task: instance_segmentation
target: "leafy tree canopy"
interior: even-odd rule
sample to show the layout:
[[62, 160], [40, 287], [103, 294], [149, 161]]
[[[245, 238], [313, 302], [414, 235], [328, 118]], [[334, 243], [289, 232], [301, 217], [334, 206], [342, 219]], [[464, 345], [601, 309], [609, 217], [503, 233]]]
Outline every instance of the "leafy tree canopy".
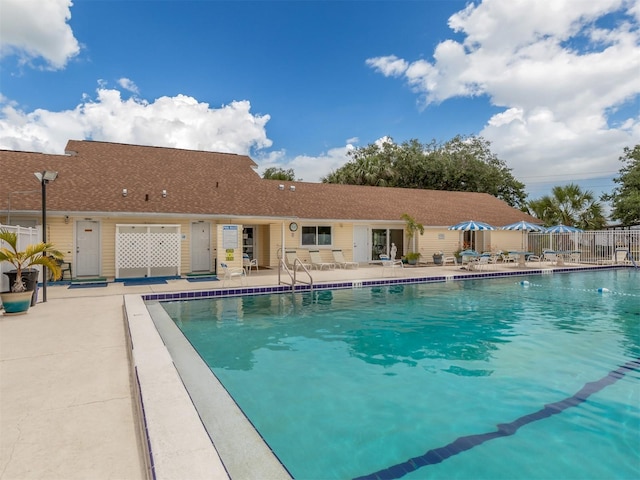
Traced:
[[609, 195], [602, 195], [602, 201], [612, 201], [612, 219], [619, 220], [625, 226], [640, 225], [640, 143], [633, 148], [624, 147], [624, 155], [619, 158], [625, 164], [619, 172], [619, 176], [613, 180], [620, 185]]
[[504, 161], [500, 160], [490, 149], [490, 143], [481, 137], [471, 136], [457, 136], [444, 143], [438, 143], [434, 140], [428, 144], [423, 144], [414, 139], [397, 144], [391, 140], [378, 144], [371, 144], [349, 152], [351, 160], [343, 166], [322, 179], [323, 183], [333, 183], [458, 191], [480, 192], [492, 194], [515, 208], [524, 208], [526, 204], [526, 195], [523, 184], [515, 179]]
[[263, 176], [264, 179], [280, 180], [291, 181], [295, 181], [295, 174], [293, 169], [288, 169], [286, 170], [282, 168], [278, 167], [269, 167], [264, 171]]
[[596, 201], [594, 195], [591, 191], [584, 191], [576, 184], [553, 187], [551, 195], [547, 195], [527, 203], [530, 214], [542, 220], [546, 226], [561, 224], [591, 230], [602, 229], [606, 224], [606, 217], [604, 216], [602, 204]]

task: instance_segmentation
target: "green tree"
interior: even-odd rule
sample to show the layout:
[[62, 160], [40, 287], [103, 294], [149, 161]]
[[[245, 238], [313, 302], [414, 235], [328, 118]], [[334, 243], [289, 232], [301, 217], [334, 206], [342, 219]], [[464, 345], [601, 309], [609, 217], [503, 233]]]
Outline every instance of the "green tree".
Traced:
[[264, 171], [263, 176], [264, 179], [280, 180], [291, 181], [295, 181], [295, 174], [293, 169], [288, 169], [286, 170], [282, 168], [278, 167], [269, 167]]
[[612, 194], [602, 195], [602, 201], [612, 201], [612, 219], [619, 220], [625, 226], [637, 225], [640, 224], [640, 143], [633, 148], [624, 147], [624, 155], [619, 158], [625, 164], [619, 172], [619, 176], [613, 180], [620, 185], [613, 190]]
[[391, 140], [378, 144], [372, 144], [349, 152], [351, 160], [342, 167], [321, 179], [326, 183], [334, 183], [457, 191], [468, 191], [489, 193], [517, 208], [526, 206], [526, 196], [523, 184], [515, 179], [504, 162], [491, 152], [489, 142], [480, 137], [469, 137], [457, 136], [441, 145], [435, 141], [424, 145], [414, 138], [399, 145]]
[[595, 230], [603, 228], [606, 224], [606, 217], [604, 216], [602, 204], [596, 201], [593, 192], [582, 190], [577, 184], [570, 184], [563, 186], [554, 186], [551, 195], [544, 196], [539, 199], [533, 200], [528, 203], [529, 212], [543, 221], [547, 227], [559, 223], [584, 229]]

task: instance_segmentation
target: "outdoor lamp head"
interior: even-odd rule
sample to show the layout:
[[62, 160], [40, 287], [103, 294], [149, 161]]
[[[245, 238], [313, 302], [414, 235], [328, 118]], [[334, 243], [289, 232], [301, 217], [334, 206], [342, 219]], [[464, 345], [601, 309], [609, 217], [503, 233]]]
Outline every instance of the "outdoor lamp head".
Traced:
[[44, 172], [43, 173], [43, 177], [45, 181], [52, 181], [56, 179], [58, 175], [58, 172], [54, 171], [46, 171]]
[[56, 179], [58, 175], [58, 172], [52, 171], [46, 171], [42, 172], [35, 172], [34, 174], [36, 178], [37, 178], [39, 182], [47, 182], [52, 181]]

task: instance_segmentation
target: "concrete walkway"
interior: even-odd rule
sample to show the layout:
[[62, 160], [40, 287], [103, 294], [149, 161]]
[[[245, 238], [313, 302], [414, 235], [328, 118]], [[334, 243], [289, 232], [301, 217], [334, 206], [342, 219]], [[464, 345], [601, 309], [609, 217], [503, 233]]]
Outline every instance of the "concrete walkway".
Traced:
[[26, 315], [0, 316], [0, 479], [135, 479], [146, 478], [137, 436], [130, 384], [129, 364], [122, 310], [122, 297], [118, 295], [65, 298], [65, 293], [74, 291], [61, 287], [51, 287], [52, 298], [31, 308]]
[[[159, 285], [124, 286], [121, 282], [111, 283], [106, 287], [70, 289], [65, 286], [49, 285], [48, 302], [36, 304], [26, 315], [0, 317], [0, 479], [147, 479], [147, 469], [140, 445], [139, 424], [132, 395], [129, 353], [123, 315], [123, 295], [223, 288], [220, 281], [193, 283], [180, 279]], [[382, 269], [379, 265], [349, 270], [313, 271], [314, 283], [382, 278]], [[465, 275], [459, 266], [397, 269], [395, 277], [411, 277]], [[277, 272], [263, 269], [248, 276], [248, 285], [277, 285]], [[513, 271], [514, 267], [510, 265], [496, 268]]]

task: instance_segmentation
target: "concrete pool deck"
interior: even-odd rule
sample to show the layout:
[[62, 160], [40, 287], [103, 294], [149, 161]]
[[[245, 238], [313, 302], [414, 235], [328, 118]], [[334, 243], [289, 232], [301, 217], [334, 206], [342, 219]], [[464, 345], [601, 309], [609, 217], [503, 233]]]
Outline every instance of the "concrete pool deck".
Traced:
[[[165, 376], [167, 370], [132, 373], [131, 347], [129, 343], [129, 327], [124, 318], [123, 307], [126, 299], [140, 299], [141, 294], [222, 289], [222, 281], [189, 282], [185, 279], [168, 280], [166, 284], [127, 286], [120, 282], [111, 282], [105, 287], [70, 289], [65, 285], [48, 285], [48, 303], [39, 303], [29, 310], [28, 315], [0, 316], [0, 480], [40, 478], [42, 479], [142, 479], [151, 477], [144, 444], [148, 441], [140, 431], [140, 416], [137, 409], [136, 379], [153, 384], [157, 394], [162, 394], [166, 382], [181, 381], [174, 375]], [[366, 266], [345, 271], [344, 269], [313, 271], [314, 283], [383, 278], [381, 266]], [[182, 461], [191, 464], [190, 455], [206, 449], [195, 444], [190, 452], [172, 452], [154, 457], [154, 471], [157, 479], [179, 478], [170, 474], [181, 469]], [[458, 266], [429, 266], [397, 270], [394, 277], [388, 274], [384, 278], [413, 278], [430, 276], [467, 276], [476, 272], [467, 272]], [[204, 455], [211, 463], [191, 465], [193, 476], [183, 470], [180, 478], [229, 478], [219, 461], [215, 449], [209, 449]], [[249, 286], [277, 286], [277, 271], [261, 269], [246, 278]], [[177, 402], [190, 402], [183, 396], [161, 406], [160, 413], [179, 425], [193, 420], [183, 420]], [[163, 350], [150, 353], [146, 368], [167, 364], [171, 367], [171, 358]], [[483, 273], [520, 271], [526, 275], [527, 270], [540, 270], [537, 263], [522, 272], [511, 264], [499, 265]], [[156, 441], [169, 445], [168, 439], [180, 444], [190, 443], [192, 439], [178, 438], [170, 430], [164, 430], [166, 437]], [[153, 336], [154, 332], [139, 332], [138, 339]], [[153, 405], [145, 405], [145, 414], [152, 414]], [[156, 425], [161, 435], [165, 425]], [[129, 311], [130, 318], [141, 312]], [[158, 345], [149, 347], [152, 352]]]

